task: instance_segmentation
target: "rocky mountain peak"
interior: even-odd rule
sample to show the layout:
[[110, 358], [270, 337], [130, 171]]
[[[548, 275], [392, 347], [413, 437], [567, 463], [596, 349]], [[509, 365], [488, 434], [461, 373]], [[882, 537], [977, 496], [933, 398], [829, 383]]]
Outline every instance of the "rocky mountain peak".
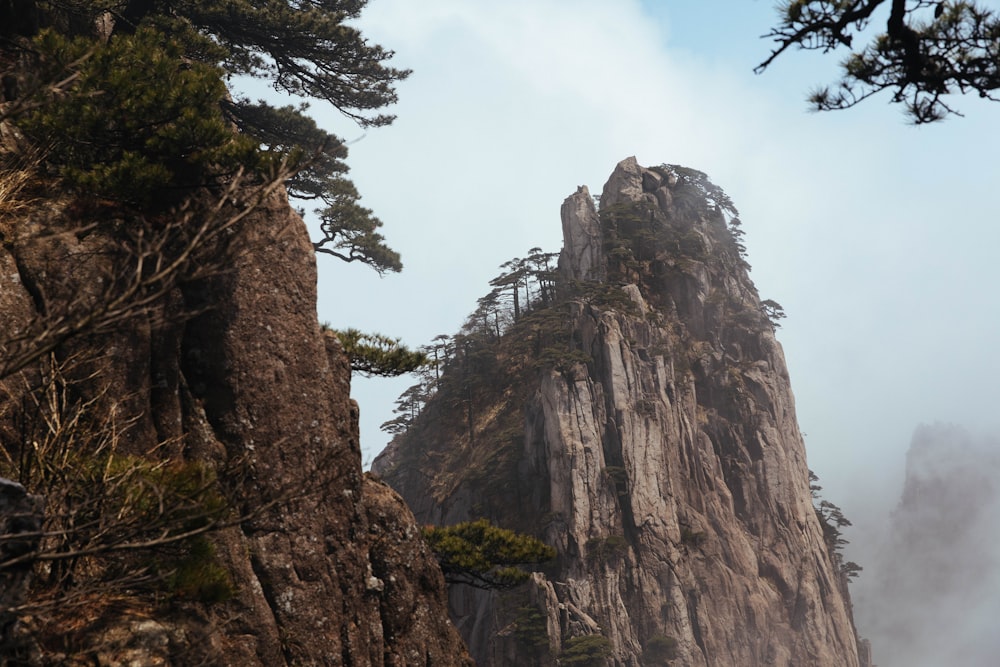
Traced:
[[[620, 161], [603, 188], [601, 196], [601, 208], [605, 209], [624, 202], [631, 202], [646, 199], [650, 201], [656, 200], [642, 196], [653, 193], [661, 180], [653, 172], [638, 165], [637, 160], [633, 156]], [[650, 187], [646, 187], [648, 182]]]
[[1000, 493], [996, 481], [1000, 473], [1000, 441], [995, 434], [974, 433], [955, 425], [938, 423], [920, 426], [914, 433], [906, 458], [905, 479], [899, 501], [875, 543], [879, 547], [868, 565], [859, 597], [859, 607], [865, 614], [859, 619], [878, 647], [879, 663], [888, 667], [931, 667], [944, 664], [983, 665], [992, 663], [1000, 647], [1000, 640], [989, 621], [1000, 612], [1000, 582], [995, 575], [1000, 563], [1000, 550], [995, 539], [996, 514], [1000, 509]]
[[675, 165], [644, 168], [631, 157], [619, 163], [604, 188], [597, 211], [587, 189], [581, 186], [561, 207], [564, 241], [556, 290], [539, 289], [537, 300], [521, 298], [518, 313], [480, 313], [469, 321], [444, 361], [441, 378], [423, 389], [424, 406], [373, 466], [409, 503], [420, 521], [446, 524], [483, 517], [506, 527], [531, 533], [557, 548], [558, 558], [518, 590], [498, 592], [451, 587], [451, 613], [479, 665], [554, 664], [707, 666], [712, 665], [862, 665], [840, 556], [827, 540], [810, 495], [809, 474], [784, 359], [771, 322], [747, 273], [737, 212], [730, 199], [701, 172]]
[[565, 200], [561, 209], [561, 216], [564, 242], [559, 261], [559, 265], [564, 281], [603, 281], [605, 272], [605, 262], [600, 221], [589, 189], [585, 186], [580, 186], [576, 192]]

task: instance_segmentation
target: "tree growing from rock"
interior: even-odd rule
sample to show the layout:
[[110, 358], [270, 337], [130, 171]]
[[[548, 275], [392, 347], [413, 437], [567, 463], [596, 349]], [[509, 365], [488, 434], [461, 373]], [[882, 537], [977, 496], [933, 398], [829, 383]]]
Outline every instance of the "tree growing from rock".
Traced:
[[818, 477], [811, 469], [809, 473], [810, 491], [814, 501], [820, 501], [814, 505], [814, 510], [822, 528], [824, 540], [835, 564], [838, 568], [843, 577], [845, 586], [848, 579], [857, 578], [863, 569], [859, 564], [853, 561], [845, 561], [843, 549], [850, 542], [843, 536], [842, 529], [851, 526], [852, 522], [845, 517], [840, 507], [830, 501], [821, 498], [820, 493], [822, 488], [818, 483]]
[[606, 664], [607, 658], [611, 657], [613, 653], [611, 642], [604, 636], [597, 634], [591, 634], [568, 638], [560, 655], [559, 664], [571, 667], [598, 667]]
[[428, 357], [422, 351], [413, 351], [408, 348], [397, 338], [392, 338], [376, 333], [363, 333], [355, 328], [335, 332], [350, 361], [352, 370], [368, 377], [375, 376], [392, 377], [412, 372], [429, 363]]
[[502, 589], [511, 588], [527, 580], [530, 575], [521, 566], [536, 565], [552, 559], [556, 554], [555, 549], [533, 537], [495, 526], [484, 518], [447, 527], [428, 526], [423, 531], [424, 538], [433, 551], [449, 584], [463, 584], [483, 589]]
[[[36, 139], [59, 138], [61, 130], [72, 131], [74, 110], [86, 110], [94, 127], [105, 127], [129, 139], [130, 131], [117, 122], [122, 110], [136, 114], [136, 104], [157, 108], [142, 90], [151, 94], [176, 89], [180, 79], [203, 75], [213, 79], [203, 87], [218, 115], [237, 127], [259, 155], [271, 155], [298, 167], [286, 184], [292, 197], [318, 202], [323, 238], [313, 244], [317, 250], [350, 262], [361, 261], [380, 272], [401, 270], [400, 256], [387, 246], [378, 230], [383, 224], [364, 206], [346, 174], [346, 142], [318, 127], [306, 113], [308, 99], [327, 103], [364, 128], [386, 125], [394, 118], [380, 110], [396, 101], [394, 85], [410, 72], [386, 65], [393, 53], [369, 42], [349, 22], [359, 16], [366, 0], [318, 0], [302, 4], [285, 0], [185, 0], [179, 3], [162, 0], [60, 0], [56, 2], [20, 0], [0, 8], [0, 16], [13, 12], [18, 20], [0, 21], [0, 43], [28, 54], [24, 66], [1, 73], [18, 81], [21, 96], [5, 114], [17, 121], [19, 113], [43, 107], [52, 121]], [[161, 143], [146, 141], [118, 157], [120, 180], [141, 174], [143, 185], [171, 186], [172, 157], [214, 164], [205, 148], [179, 151]], [[235, 75], [268, 80], [278, 92], [303, 100], [300, 104], [277, 107], [236, 94], [227, 97], [222, 80]], [[37, 76], [37, 63], [53, 60], [44, 47], [56, 36], [73, 44], [77, 56], [56, 58], [61, 87], [54, 91], [50, 81]], [[193, 73], [168, 76], [149, 69], [163, 63], [142, 50], [152, 34], [171, 51], [170, 61], [189, 66]], [[177, 107], [170, 117], [183, 122], [212, 116], [185, 106], [188, 96], [172, 92], [160, 116]], [[144, 67], [113, 67], [107, 77], [89, 77], [87, 60], [104, 58], [107, 52]], [[101, 168], [101, 158], [85, 149], [76, 168], [85, 171]], [[145, 78], [144, 85], [114, 83], [131, 75]], [[242, 156], [242, 165], [255, 169], [255, 157]], [[133, 35], [140, 36], [139, 46], [128, 46]], [[174, 135], [174, 143], [189, 139]], [[102, 104], [90, 104], [100, 96]]]
[[[249, 246], [248, 215], [272, 203], [284, 185], [293, 196], [326, 204], [325, 233], [338, 254], [383, 270], [399, 270], [399, 261], [377, 233], [380, 223], [358, 204], [358, 194], [346, 176], [346, 147], [307, 118], [304, 105], [276, 109], [227, 93], [227, 76], [246, 75], [267, 79], [284, 94], [326, 101], [366, 128], [392, 121], [378, 111], [395, 100], [393, 83], [407, 74], [384, 65], [390, 53], [369, 43], [349, 24], [365, 1], [319, 0], [305, 4], [279, 1], [17, 0], [0, 3], [0, 64], [5, 98], [0, 123], [20, 126], [24, 139], [0, 148], [0, 239], [8, 246], [82, 247], [112, 260], [70, 266], [75, 251], [42, 286], [26, 284], [34, 307], [24, 321], [0, 318], [0, 475], [19, 480], [30, 494], [45, 496], [42, 530], [0, 535], [0, 573], [28, 568], [35, 574], [27, 594], [4, 610], [0, 655], [16, 657], [9, 614], [57, 639], [84, 631], [77, 623], [82, 608], [99, 615], [125, 597], [153, 605], [223, 600], [230, 592], [227, 573], [216, 561], [208, 534], [252, 519], [291, 498], [319, 492], [325, 465], [307, 485], [277, 489], [263, 502], [245, 506], [246, 460], [237, 455], [221, 461], [190, 457], [176, 436], [156, 441], [129, 437], [136, 418], [103, 383], [112, 351], [94, 347], [122, 330], [145, 327], [155, 335], [216, 305], [201, 289], [226, 272]], [[96, 661], [92, 645], [80, 655], [63, 646], [67, 661]], [[398, 365], [406, 361], [382, 349]], [[28, 550], [2, 548], [31, 543]]]

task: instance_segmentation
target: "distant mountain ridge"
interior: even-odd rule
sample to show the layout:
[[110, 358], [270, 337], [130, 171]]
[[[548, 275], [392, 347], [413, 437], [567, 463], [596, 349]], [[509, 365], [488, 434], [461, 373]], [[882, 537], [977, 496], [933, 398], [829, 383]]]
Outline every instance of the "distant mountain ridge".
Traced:
[[880, 552], [866, 568], [864, 584], [858, 595], [859, 622], [879, 648], [879, 663], [885, 667], [936, 667], [944, 664], [991, 665], [1000, 651], [1000, 641], [991, 622], [1000, 612], [1000, 581], [996, 575], [1000, 562], [995, 529], [1000, 497], [996, 481], [1000, 475], [1000, 438], [987, 437], [947, 423], [920, 426], [915, 432], [906, 458], [905, 480], [902, 493], [883, 534]]
[[619, 163], [601, 193], [599, 210], [584, 186], [562, 204], [564, 245], [555, 270], [541, 251], [510, 264], [461, 332], [440, 346], [441, 372], [413, 390], [408, 416], [394, 424], [397, 435], [372, 468], [404, 497], [421, 523], [447, 524], [484, 517], [504, 527], [530, 533], [557, 547], [557, 559], [514, 591], [482, 591], [454, 585], [449, 593], [453, 618], [479, 665], [649, 665], [754, 667], [758, 665], [864, 667], [870, 664], [867, 645], [857, 639], [840, 555], [826, 540], [810, 496], [809, 473], [786, 368], [771, 319], [781, 315], [778, 304], [761, 300], [747, 274], [737, 212], [730, 199], [701, 172], [672, 165], [644, 168], [631, 157]]

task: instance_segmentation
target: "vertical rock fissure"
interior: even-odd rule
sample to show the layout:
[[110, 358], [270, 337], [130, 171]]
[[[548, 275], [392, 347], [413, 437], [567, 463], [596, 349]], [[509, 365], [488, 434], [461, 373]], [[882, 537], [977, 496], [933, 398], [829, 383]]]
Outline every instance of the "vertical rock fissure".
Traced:
[[[558, 264], [569, 317], [564, 325], [587, 359], [564, 354], [547, 366], [529, 346], [493, 342], [514, 355], [512, 364], [543, 365], [538, 385], [521, 394], [529, 396], [518, 501], [496, 507], [495, 521], [511, 527], [539, 525], [558, 551], [557, 560], [532, 578], [534, 589], [559, 591], [535, 597], [545, 617], [548, 643], [554, 650], [581, 636], [601, 634], [612, 652], [607, 665], [630, 667], [663, 658], [678, 667], [730, 664], [742, 667], [860, 666], [846, 591], [828, 590], [833, 565], [807, 491], [805, 458], [784, 361], [726, 217], [736, 212], [728, 198], [699, 171], [668, 165], [646, 170], [631, 157], [619, 164], [602, 191], [599, 221], [584, 187], [568, 198], [561, 209], [565, 245]], [[491, 481], [465, 475], [443, 422], [465, 423], [462, 405], [443, 406], [432, 397], [427, 419], [394, 440], [373, 467], [391, 484], [397, 483], [423, 522], [435, 516], [434, 505], [446, 507], [451, 521], [475, 518], [471, 491]], [[535, 661], [516, 639], [517, 618], [485, 596], [464, 596], [453, 610], [462, 628], [489, 618], [494, 626], [465, 635], [482, 667]], [[421, 470], [380, 469], [380, 460], [412, 460]], [[505, 412], [509, 398], [499, 395], [481, 409]], [[445, 479], [457, 491], [430, 501]], [[798, 591], [806, 613], [796, 613], [788, 591]], [[802, 554], [814, 555], [810, 566], [802, 566]], [[552, 515], [538, 523], [540, 511]]]
[[693, 588], [688, 590], [687, 599], [687, 605], [688, 617], [694, 640], [702, 655], [706, 662], [711, 663], [708, 652], [702, 633], [698, 610], [698, 591]]
[[[265, 568], [256, 555], [251, 554], [249, 559], [253, 575], [266, 603], [267, 608], [276, 628], [280, 627], [278, 621], [280, 617], [279, 603], [276, 592], [269, 579]], [[295, 657], [286, 639], [282, 636], [280, 640], [279, 649], [284, 658], [286, 666], [295, 664]], [[258, 657], [263, 660], [268, 656], [258, 653]], [[252, 538], [244, 533], [248, 541]]]
[[33, 278], [31, 272], [22, 259], [20, 254], [14, 252], [13, 256], [14, 262], [17, 269], [20, 282], [24, 289], [30, 297], [39, 316], [44, 317], [47, 313], [46, 303], [43, 294], [39, 285]]
[[626, 471], [624, 455], [622, 449], [622, 433], [620, 424], [622, 416], [614, 407], [611, 392], [605, 392], [606, 414], [616, 416], [609, 418], [605, 425], [605, 436], [602, 443], [606, 467], [605, 474], [612, 470], [618, 473], [608, 480], [613, 490], [614, 501], [620, 510], [623, 535], [630, 545], [635, 546], [639, 540], [629, 492], [629, 480]]

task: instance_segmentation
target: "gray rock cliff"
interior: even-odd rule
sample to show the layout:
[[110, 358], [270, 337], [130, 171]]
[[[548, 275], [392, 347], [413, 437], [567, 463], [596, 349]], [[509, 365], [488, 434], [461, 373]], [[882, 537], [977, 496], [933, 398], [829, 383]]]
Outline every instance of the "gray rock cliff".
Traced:
[[[564, 247], [560, 260], [560, 275], [586, 284], [564, 287], [560, 306], [542, 307], [513, 325], [499, 341], [482, 334], [492, 356], [484, 361], [468, 350], [475, 331], [463, 330], [464, 355], [457, 354], [444, 373], [466, 374], [459, 394], [443, 381], [418, 418], [388, 446], [373, 468], [409, 502], [419, 521], [446, 524], [480, 517], [541, 538], [558, 549], [557, 558], [514, 591], [482, 591], [452, 586], [452, 614], [479, 665], [554, 664], [716, 666], [852, 667], [861, 664], [845, 581], [812, 504], [805, 452], [783, 355], [742, 258], [735, 207], [701, 172], [667, 165], [646, 169], [631, 158], [619, 163], [602, 192], [599, 218], [584, 187], [563, 204]], [[477, 371], [484, 377], [483, 387], [466, 378]]]
[[561, 215], [564, 240], [564, 246], [560, 260], [560, 266], [566, 280], [599, 281], [603, 278], [604, 268], [600, 222], [593, 200], [587, 187], [582, 185], [575, 194], [567, 198], [562, 206]]

